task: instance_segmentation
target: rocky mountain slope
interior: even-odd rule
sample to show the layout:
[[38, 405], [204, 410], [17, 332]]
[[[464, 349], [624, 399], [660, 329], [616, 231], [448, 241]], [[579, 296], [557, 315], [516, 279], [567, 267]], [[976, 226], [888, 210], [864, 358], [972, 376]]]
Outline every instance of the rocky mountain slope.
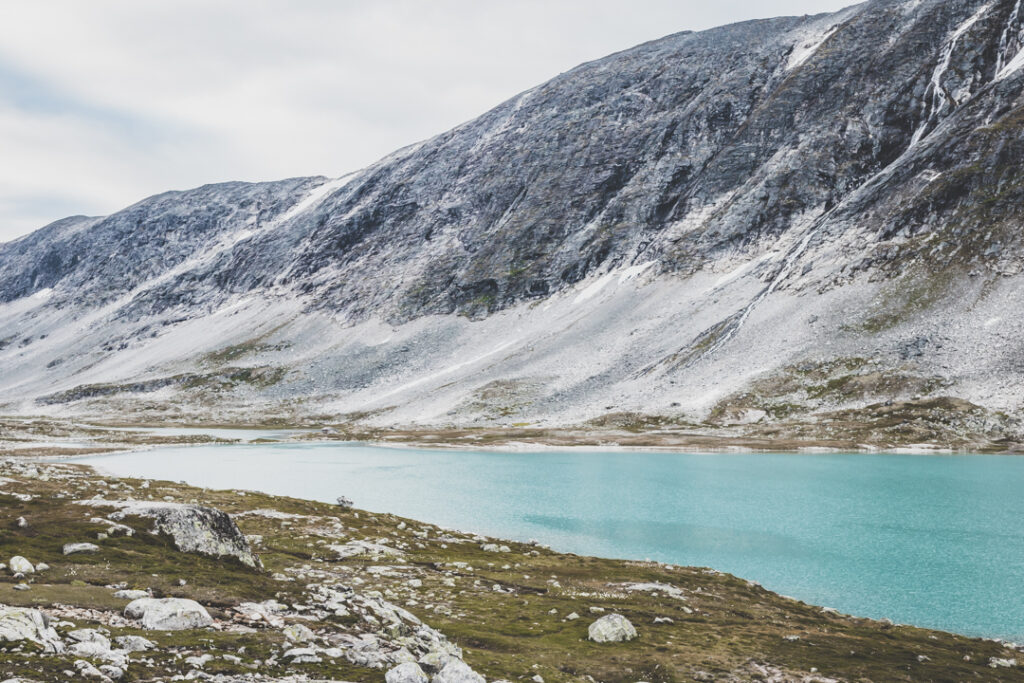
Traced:
[[0, 411], [236, 419], [313, 417], [385, 425], [571, 425], [592, 421], [743, 427], [751, 433], [870, 442], [883, 424], [887, 443], [934, 441], [950, 444], [1015, 443], [1021, 406], [1023, 320], [1012, 312], [1022, 292], [1024, 113], [1024, 14], [1019, 0], [873, 0], [834, 14], [749, 22], [698, 33], [676, 34], [575, 68], [463, 125], [340, 179], [308, 178], [264, 184], [233, 183], [159, 195], [106, 218], [68, 218], [0, 248]]

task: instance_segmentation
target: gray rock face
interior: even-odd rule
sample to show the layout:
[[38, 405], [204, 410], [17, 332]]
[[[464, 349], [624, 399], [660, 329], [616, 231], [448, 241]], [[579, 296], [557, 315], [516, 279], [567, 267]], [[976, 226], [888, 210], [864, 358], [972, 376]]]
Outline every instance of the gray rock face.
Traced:
[[213, 621], [209, 614], [203, 606], [193, 600], [177, 598], [142, 598], [133, 601], [126, 606], [124, 612], [126, 617], [141, 621], [143, 628], [151, 630], [172, 631], [202, 628], [211, 625]]
[[130, 515], [154, 519], [154, 531], [171, 535], [178, 550], [219, 557], [233, 557], [253, 568], [263, 567], [258, 557], [253, 553], [246, 539], [230, 516], [222, 511], [207, 507], [187, 504], [144, 501], [113, 502], [109, 501], [83, 501], [91, 505], [108, 505], [120, 509], [110, 517], [123, 518]]
[[[1019, 109], [1024, 70], [1019, 68], [1024, 20], [1015, 0], [873, 0], [832, 15], [779, 18], [668, 36], [575, 68], [496, 107], [478, 118], [337, 181], [309, 178], [254, 185], [233, 183], [152, 197], [107, 218], [68, 218], [0, 248], [0, 317], [14, 333], [0, 335], [1, 395], [57, 403], [168, 393], [282, 401], [299, 396], [350, 397], [360, 407], [375, 395], [428, 407], [440, 401], [431, 390], [455, 385], [433, 418], [440, 424], [467, 414], [495, 420], [480, 404], [505, 417], [509, 407], [530, 406], [537, 418], [590, 419], [620, 395], [630, 411], [652, 411], [713, 386], [745, 389], [736, 365], [775, 371], [814, 354], [879, 358], [886, 373], [913, 361], [926, 384], [1001, 409], [1017, 409], [1024, 372], [1015, 360], [1021, 323], [997, 320], [999, 352], [978, 356], [995, 335], [981, 330], [1024, 291], [1024, 242], [1018, 228], [1024, 197], [1017, 175], [1024, 148]], [[190, 338], [190, 323], [233, 302], [257, 300], [247, 325], [151, 372], [125, 370], [118, 356], [179, 348], [162, 337]], [[964, 302], [957, 315], [974, 316], [939, 347], [901, 344], [947, 326], [941, 303]], [[271, 343], [247, 346], [263, 323], [283, 311], [294, 317]], [[577, 364], [571, 353], [544, 365], [559, 350], [581, 348], [605, 331], [604, 352]], [[245, 353], [242, 367], [209, 368], [207, 353], [228, 348]], [[307, 346], [326, 329], [339, 344], [300, 358], [286, 349]], [[105, 380], [69, 388], [68, 376], [105, 362]], [[70, 344], [53, 334], [110, 305]], [[453, 372], [478, 357], [501, 365], [485, 381], [475, 371]], [[651, 288], [631, 298], [601, 300], [608, 291], [643, 285]], [[469, 321], [493, 322], [512, 309], [521, 318], [503, 328], [470, 325]], [[747, 421], [771, 419], [765, 406], [747, 406], [739, 415]], [[356, 323], [399, 329], [394, 339], [371, 328], [355, 330]], [[692, 412], [703, 419], [715, 407], [693, 401]], [[422, 386], [423, 396], [389, 393], [406, 386]], [[862, 407], [876, 397], [845, 398]]]
[[59, 653], [64, 651], [65, 647], [56, 631], [49, 625], [49, 621], [41, 611], [34, 609], [12, 607], [0, 605], [0, 642], [16, 642], [27, 641], [41, 647], [47, 653]]
[[620, 614], [613, 613], [604, 616], [591, 624], [588, 629], [588, 636], [590, 640], [600, 643], [612, 643], [628, 641], [636, 638], [638, 634], [635, 628], [630, 621]]

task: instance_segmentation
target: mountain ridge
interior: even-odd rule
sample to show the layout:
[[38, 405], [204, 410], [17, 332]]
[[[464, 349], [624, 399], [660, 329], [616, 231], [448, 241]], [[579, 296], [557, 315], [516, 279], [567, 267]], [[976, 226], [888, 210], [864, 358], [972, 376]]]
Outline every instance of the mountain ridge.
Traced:
[[[976, 409], [986, 411], [986, 430], [960, 429], [961, 440], [1016, 439], [1021, 322], [1004, 314], [1020, 292], [1023, 257], [1017, 231], [1024, 206], [1021, 76], [1024, 25], [1017, 0], [873, 0], [832, 14], [752, 21], [697, 33], [678, 33], [578, 66], [464, 124], [339, 179], [297, 178], [271, 183], [217, 185], [149, 198], [109, 217], [61, 221], [0, 248], [0, 329], [17, 330], [0, 338], [0, 395], [11, 412], [54, 410], [190, 415], [249, 411], [400, 424], [463, 425], [569, 425], [620, 413], [663, 418], [679, 424], [728, 425], [822, 436], [844, 411], [952, 397], [975, 407], [932, 417], [938, 434]], [[126, 390], [88, 399], [88, 386], [127, 386], [180, 375], [192, 378], [143, 392]], [[245, 369], [259, 370], [260, 380], [224, 380]]]

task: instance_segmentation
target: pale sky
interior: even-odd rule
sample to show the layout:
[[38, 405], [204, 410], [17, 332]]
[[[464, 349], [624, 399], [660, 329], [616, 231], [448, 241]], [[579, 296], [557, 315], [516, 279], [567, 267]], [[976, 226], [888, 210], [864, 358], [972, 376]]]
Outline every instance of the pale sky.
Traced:
[[308, 175], [337, 176], [358, 169], [400, 147], [434, 135], [474, 117], [506, 99], [579, 64], [669, 34], [754, 18], [834, 11], [852, 3], [847, 0], [348, 0], [0, 0], [0, 243], [72, 214], [105, 215], [158, 192], [229, 180], [269, 180]]

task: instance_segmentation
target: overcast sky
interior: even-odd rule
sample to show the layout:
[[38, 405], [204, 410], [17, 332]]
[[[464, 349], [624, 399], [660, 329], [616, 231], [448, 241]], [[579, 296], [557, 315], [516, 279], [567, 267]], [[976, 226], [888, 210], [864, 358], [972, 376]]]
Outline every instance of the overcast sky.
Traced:
[[832, 11], [852, 3], [846, 0], [275, 0], [1, 0], [0, 15], [0, 241], [10, 240], [67, 214], [105, 215], [156, 192], [228, 180], [270, 180], [299, 175], [337, 176], [364, 166], [397, 148], [444, 131], [577, 64], [667, 34], [760, 17]]

